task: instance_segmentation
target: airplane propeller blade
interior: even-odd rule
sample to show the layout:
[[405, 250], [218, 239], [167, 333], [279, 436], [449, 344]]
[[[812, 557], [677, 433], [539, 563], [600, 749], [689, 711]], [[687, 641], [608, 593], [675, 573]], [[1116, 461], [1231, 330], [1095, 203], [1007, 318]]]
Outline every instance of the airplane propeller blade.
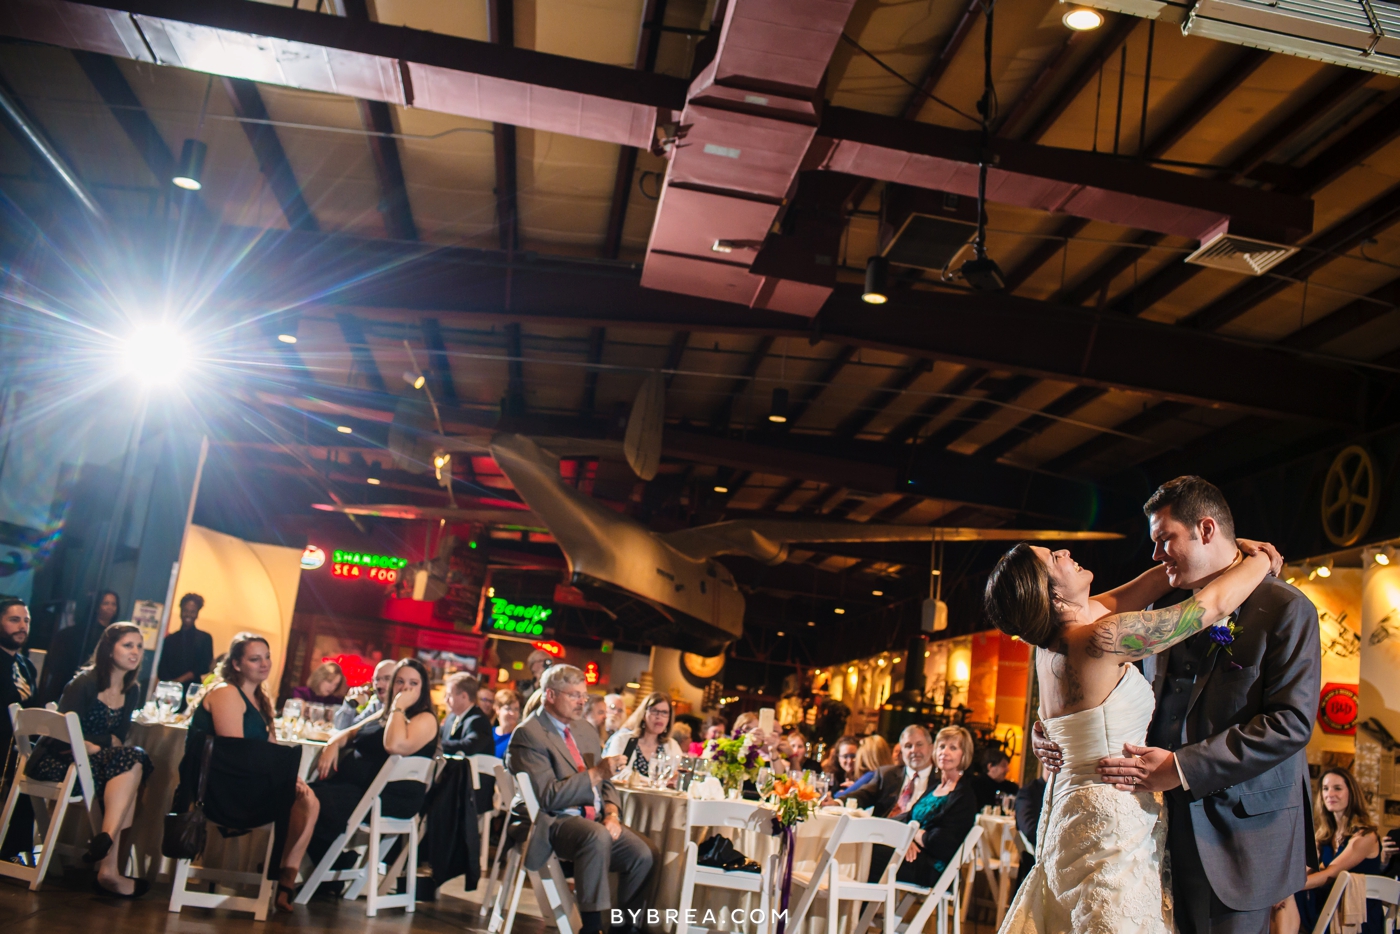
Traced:
[[665, 382], [660, 372], [652, 372], [643, 383], [635, 400], [628, 422], [624, 440], [624, 453], [628, 463], [639, 478], [648, 481], [655, 477], [660, 463], [665, 407]]
[[1077, 541], [1122, 539], [1124, 535], [1113, 532], [917, 526], [831, 522], [806, 522], [775, 520], [735, 520], [678, 531], [662, 536], [665, 542], [687, 556], [697, 559], [723, 554], [744, 554], [769, 564], [778, 564], [786, 559], [792, 543], [879, 542], [909, 542], [932, 541], [959, 542], [986, 541]]

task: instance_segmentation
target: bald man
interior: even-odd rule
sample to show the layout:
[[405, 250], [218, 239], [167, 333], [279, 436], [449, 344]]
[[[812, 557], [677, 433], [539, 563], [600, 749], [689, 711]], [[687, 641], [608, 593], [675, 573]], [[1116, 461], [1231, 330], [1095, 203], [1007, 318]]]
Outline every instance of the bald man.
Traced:
[[379, 662], [374, 669], [372, 684], [373, 695], [362, 709], [358, 706], [370, 689], [370, 685], [362, 685], [351, 689], [347, 694], [341, 707], [336, 710], [333, 720], [333, 724], [336, 730], [343, 730], [375, 714], [387, 704], [394, 669], [398, 664], [396, 660], [386, 659]]

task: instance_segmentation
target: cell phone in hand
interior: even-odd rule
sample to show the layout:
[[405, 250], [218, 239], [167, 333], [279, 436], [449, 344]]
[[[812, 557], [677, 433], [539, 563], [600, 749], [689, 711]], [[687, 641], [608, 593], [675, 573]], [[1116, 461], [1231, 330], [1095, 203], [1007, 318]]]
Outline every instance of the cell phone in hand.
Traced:
[[635, 735], [628, 740], [625, 746], [623, 753], [627, 763], [630, 764], [637, 749], [639, 740]]

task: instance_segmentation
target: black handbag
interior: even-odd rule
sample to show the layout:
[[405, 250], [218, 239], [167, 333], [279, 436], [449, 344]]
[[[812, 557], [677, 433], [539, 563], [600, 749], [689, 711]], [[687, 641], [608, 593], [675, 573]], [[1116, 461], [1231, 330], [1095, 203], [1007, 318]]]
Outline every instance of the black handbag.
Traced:
[[190, 809], [182, 813], [170, 813], [165, 816], [161, 850], [164, 856], [173, 859], [194, 859], [203, 851], [206, 842], [207, 828], [204, 813], [204, 799], [213, 745], [213, 736], [208, 736], [205, 741], [197, 788], [196, 800]]

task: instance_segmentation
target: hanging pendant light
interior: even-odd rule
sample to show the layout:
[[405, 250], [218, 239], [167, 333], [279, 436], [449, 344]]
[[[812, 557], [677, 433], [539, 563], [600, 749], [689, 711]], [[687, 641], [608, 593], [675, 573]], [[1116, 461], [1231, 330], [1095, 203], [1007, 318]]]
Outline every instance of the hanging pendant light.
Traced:
[[867, 262], [864, 291], [861, 298], [866, 302], [872, 304], [882, 304], [888, 302], [888, 275], [889, 267], [888, 260], [882, 256], [871, 256]]
[[787, 422], [787, 412], [789, 400], [789, 391], [785, 388], [775, 388], [772, 392], [770, 411], [768, 418], [771, 423], [781, 424]]
[[199, 191], [202, 187], [202, 173], [207, 152], [207, 143], [193, 139], [186, 139], [183, 144], [178, 166], [172, 181], [179, 188], [190, 191]]

